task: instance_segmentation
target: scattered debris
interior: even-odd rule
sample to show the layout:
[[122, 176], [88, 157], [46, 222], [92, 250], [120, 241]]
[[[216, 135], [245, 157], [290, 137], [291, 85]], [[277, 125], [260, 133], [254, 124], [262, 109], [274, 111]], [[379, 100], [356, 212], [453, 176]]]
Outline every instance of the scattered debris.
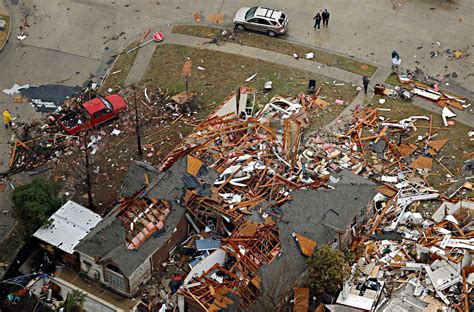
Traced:
[[245, 80], [245, 82], [249, 82], [254, 79], [257, 75], [257, 73], [254, 74]]

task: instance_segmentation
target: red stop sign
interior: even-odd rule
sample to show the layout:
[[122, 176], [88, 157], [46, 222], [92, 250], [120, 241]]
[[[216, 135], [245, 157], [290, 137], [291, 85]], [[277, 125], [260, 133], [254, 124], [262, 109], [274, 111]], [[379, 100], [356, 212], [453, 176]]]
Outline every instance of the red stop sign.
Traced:
[[162, 32], [155, 32], [153, 35], [153, 40], [157, 42], [159, 42], [163, 40], [164, 36]]

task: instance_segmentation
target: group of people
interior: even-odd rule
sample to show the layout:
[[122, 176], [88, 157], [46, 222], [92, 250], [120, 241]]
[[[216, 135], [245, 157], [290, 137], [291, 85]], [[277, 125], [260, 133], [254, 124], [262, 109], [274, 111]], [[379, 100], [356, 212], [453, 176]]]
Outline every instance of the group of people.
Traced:
[[315, 22], [314, 25], [313, 29], [316, 30], [317, 28], [318, 32], [320, 30], [321, 22], [321, 21], [323, 22], [323, 26], [325, 26], [327, 27], [328, 25], [330, 14], [327, 10], [328, 9], [324, 9], [324, 10], [322, 13], [318, 12], [317, 13], [313, 18]]

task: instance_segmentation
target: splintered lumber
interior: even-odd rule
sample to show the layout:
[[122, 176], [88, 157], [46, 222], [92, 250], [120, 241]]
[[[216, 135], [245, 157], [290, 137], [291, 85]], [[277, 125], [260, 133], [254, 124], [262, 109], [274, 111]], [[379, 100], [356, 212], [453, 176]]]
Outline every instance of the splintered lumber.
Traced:
[[434, 152], [438, 153], [449, 140], [447, 139], [441, 139], [439, 140], [435, 140], [428, 143], [428, 147], [434, 150]]
[[384, 185], [380, 186], [375, 187], [375, 189], [383, 195], [388, 197], [392, 197], [397, 194], [397, 190], [391, 187]]

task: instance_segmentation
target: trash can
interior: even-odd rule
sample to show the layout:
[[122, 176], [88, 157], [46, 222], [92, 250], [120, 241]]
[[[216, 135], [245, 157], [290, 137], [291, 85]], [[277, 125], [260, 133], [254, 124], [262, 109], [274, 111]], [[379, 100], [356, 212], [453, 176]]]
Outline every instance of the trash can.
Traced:
[[316, 81], [312, 79], [310, 81], [309, 79], [308, 86], [308, 92], [315, 92], [316, 88]]

